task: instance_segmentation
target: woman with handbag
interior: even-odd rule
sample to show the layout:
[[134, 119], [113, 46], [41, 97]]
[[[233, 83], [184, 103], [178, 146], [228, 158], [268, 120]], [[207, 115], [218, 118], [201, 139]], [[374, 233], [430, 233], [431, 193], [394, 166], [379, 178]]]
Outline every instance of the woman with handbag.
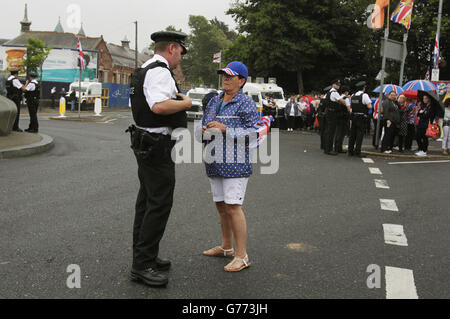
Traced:
[[447, 98], [444, 103], [445, 107], [445, 111], [443, 123], [443, 127], [444, 135], [442, 143], [443, 155], [448, 155], [450, 151], [450, 98]]
[[424, 94], [422, 101], [422, 105], [418, 111], [417, 116], [419, 118], [417, 128], [416, 134], [416, 138], [418, 145], [418, 151], [414, 153], [417, 156], [427, 156], [428, 147], [429, 143], [428, 136], [426, 135], [428, 127], [431, 121], [433, 121], [435, 117], [432, 110], [431, 98]]

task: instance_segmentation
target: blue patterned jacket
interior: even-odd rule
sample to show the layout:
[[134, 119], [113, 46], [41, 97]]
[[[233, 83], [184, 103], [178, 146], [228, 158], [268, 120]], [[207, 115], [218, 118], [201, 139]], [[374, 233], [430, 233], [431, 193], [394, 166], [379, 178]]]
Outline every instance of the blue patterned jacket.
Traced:
[[[241, 89], [233, 99], [220, 109], [224, 95], [223, 93], [211, 99], [205, 110], [201, 125], [196, 126], [196, 136], [201, 136], [201, 128], [211, 122], [216, 121], [227, 126], [227, 137], [223, 133], [223, 159], [222, 163], [213, 162], [209, 164], [205, 162], [207, 177], [241, 178], [248, 177], [252, 174], [252, 166], [250, 158], [250, 151], [248, 145], [248, 138], [243, 144], [242, 142], [245, 136], [254, 131], [253, 126], [260, 120], [260, 116], [257, 111], [257, 107], [252, 98], [244, 94]], [[234, 152], [230, 153], [227, 159], [227, 139], [234, 141]], [[241, 157], [245, 153], [245, 161]], [[234, 155], [232, 160], [230, 154]], [[238, 160], [238, 153], [240, 155]]]

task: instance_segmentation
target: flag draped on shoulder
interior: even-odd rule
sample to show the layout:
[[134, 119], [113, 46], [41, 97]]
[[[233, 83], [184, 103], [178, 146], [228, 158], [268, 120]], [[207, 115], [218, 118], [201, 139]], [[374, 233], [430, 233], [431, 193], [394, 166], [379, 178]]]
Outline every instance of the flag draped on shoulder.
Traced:
[[86, 65], [85, 62], [84, 54], [82, 48], [80, 40], [78, 38], [77, 47], [79, 54], [79, 56], [80, 66], [82, 70], [85, 70]]
[[253, 127], [253, 128], [257, 134], [257, 138], [255, 140], [251, 140], [250, 143], [249, 147], [252, 148], [258, 148], [266, 138], [270, 129], [271, 124], [274, 120], [275, 119], [271, 116], [263, 116], [260, 121], [257, 122]]
[[412, 13], [413, 12], [414, 0], [407, 0], [403, 1], [400, 1], [399, 5], [398, 6], [392, 14], [391, 19], [394, 23], [398, 23], [403, 25], [409, 30], [411, 25]]
[[389, 6], [389, 0], [377, 0], [375, 4], [375, 7], [372, 14], [372, 28], [375, 30], [380, 29], [384, 27], [385, 13], [385, 7]]

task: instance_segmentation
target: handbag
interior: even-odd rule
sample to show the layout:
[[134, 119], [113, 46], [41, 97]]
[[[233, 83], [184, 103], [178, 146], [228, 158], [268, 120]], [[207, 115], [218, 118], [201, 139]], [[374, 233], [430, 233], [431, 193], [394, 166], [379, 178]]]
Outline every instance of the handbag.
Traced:
[[425, 134], [427, 137], [435, 139], [438, 138], [440, 131], [440, 130], [438, 125], [429, 123], [428, 127]]

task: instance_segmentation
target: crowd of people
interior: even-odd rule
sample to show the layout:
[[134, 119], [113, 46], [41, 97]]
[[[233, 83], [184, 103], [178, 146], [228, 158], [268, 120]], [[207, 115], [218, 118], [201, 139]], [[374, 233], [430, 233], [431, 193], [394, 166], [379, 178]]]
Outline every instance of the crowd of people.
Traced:
[[[353, 95], [349, 87], [343, 86], [339, 80], [335, 80], [327, 93], [320, 97], [316, 95], [311, 96], [293, 95], [286, 99], [284, 111], [285, 128], [289, 132], [296, 130], [319, 130], [321, 137], [321, 147], [327, 155], [336, 155], [340, 153], [346, 153], [350, 156], [361, 156], [361, 150], [363, 137], [372, 134], [372, 144], [374, 148], [386, 154], [399, 153], [413, 153], [417, 156], [427, 156], [430, 136], [427, 132], [430, 123], [440, 127], [441, 132], [437, 140], [442, 142], [442, 153], [447, 156], [450, 152], [450, 98], [444, 101], [445, 107], [444, 117], [439, 118], [432, 106], [432, 95], [425, 93], [421, 94], [414, 99], [392, 91], [384, 95], [380, 108], [377, 98], [379, 94], [371, 96], [366, 92], [367, 86], [365, 82], [358, 83]], [[263, 109], [263, 115], [277, 115], [280, 119], [280, 114], [275, 113], [276, 104], [269, 97]], [[346, 135], [349, 140], [347, 151], [343, 151], [343, 143]], [[275, 123], [274, 127], [283, 127], [279, 123]], [[414, 140], [417, 144], [417, 148], [413, 149]], [[380, 129], [376, 130], [379, 122]]]

